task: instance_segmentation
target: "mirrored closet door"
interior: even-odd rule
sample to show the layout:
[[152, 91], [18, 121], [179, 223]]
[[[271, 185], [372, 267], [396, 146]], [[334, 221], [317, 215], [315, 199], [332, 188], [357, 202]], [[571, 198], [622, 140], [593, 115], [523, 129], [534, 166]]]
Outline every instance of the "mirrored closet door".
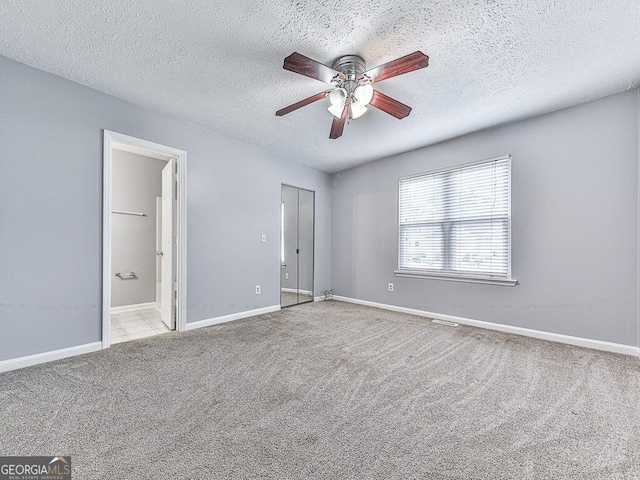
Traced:
[[313, 301], [314, 255], [314, 210], [315, 192], [286, 185], [282, 185], [281, 206], [281, 306], [284, 307]]

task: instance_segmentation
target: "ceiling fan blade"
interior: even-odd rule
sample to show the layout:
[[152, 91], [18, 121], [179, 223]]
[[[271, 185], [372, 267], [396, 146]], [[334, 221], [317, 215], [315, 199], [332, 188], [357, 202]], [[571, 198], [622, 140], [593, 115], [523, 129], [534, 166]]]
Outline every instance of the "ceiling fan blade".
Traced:
[[404, 118], [409, 115], [412, 109], [408, 106], [378, 91], [374, 91], [370, 105], [375, 107], [399, 119]]
[[350, 105], [350, 100], [351, 99], [347, 98], [343, 110], [341, 117], [338, 119], [334, 115], [331, 129], [329, 139], [335, 139], [341, 136], [347, 119]]
[[330, 91], [324, 91], [288, 106], [281, 109], [276, 112], [276, 116], [282, 116], [287, 114], [300, 108], [317, 101], [323, 99]]
[[358, 79], [362, 79], [366, 76], [373, 82], [377, 82], [423, 68], [427, 67], [429, 58], [428, 56], [419, 51], [417, 51], [410, 54], [369, 70], [358, 76]]
[[331, 80], [337, 76], [343, 80], [345, 75], [340, 72], [296, 52], [294, 53], [285, 58], [283, 68], [290, 71], [312, 78], [322, 81], [326, 83], [331, 83]]

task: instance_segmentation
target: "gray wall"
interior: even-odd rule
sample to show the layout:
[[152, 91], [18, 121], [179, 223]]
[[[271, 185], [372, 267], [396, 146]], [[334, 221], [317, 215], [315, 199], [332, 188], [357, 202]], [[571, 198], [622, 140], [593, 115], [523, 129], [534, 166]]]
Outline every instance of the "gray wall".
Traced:
[[[638, 165], [638, 91], [634, 90], [541, 117], [474, 134], [335, 174], [332, 178], [332, 283], [336, 295], [552, 332], [632, 345], [637, 343]], [[498, 156], [513, 154], [512, 172], [512, 274], [521, 284], [512, 288], [508, 287], [397, 277], [393, 273], [397, 266], [397, 198], [399, 177]], [[387, 282], [395, 282], [395, 293], [387, 292]]]
[[[316, 292], [330, 288], [330, 176], [316, 170], [279, 159], [265, 151], [193, 126], [0, 56], [0, 246], [0, 360], [100, 341], [101, 337], [102, 171], [102, 129], [108, 129], [188, 151], [187, 248], [187, 322], [195, 321], [279, 304], [280, 289], [279, 235], [281, 183], [293, 184], [316, 191]], [[254, 295], [255, 284], [262, 284], [262, 295]], [[261, 233], [267, 233], [267, 243], [261, 243]]]
[[[162, 196], [162, 170], [168, 163], [164, 161], [120, 150], [113, 150], [112, 178], [113, 182], [112, 195], [113, 210], [146, 213], [145, 217], [119, 214], [112, 214], [112, 307], [152, 302], [156, 302], [156, 267], [157, 263], [156, 250], [156, 197]], [[136, 279], [122, 279], [114, 276], [116, 272], [127, 273], [136, 272]]]

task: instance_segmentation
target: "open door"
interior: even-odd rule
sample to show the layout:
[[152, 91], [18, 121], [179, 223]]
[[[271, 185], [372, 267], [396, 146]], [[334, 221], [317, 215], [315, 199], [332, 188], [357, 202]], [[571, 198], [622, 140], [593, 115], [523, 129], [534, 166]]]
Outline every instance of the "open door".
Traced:
[[174, 210], [173, 200], [175, 197], [175, 184], [174, 180], [175, 160], [172, 158], [162, 170], [162, 219], [161, 234], [162, 250], [159, 252], [162, 257], [161, 278], [161, 317], [163, 322], [171, 329], [175, 329], [175, 283], [174, 278], [175, 272], [174, 267], [174, 236], [173, 232], [174, 226]]
[[[186, 226], [186, 192], [187, 152], [171, 147], [115, 132], [104, 130], [103, 157], [103, 196], [102, 321], [102, 347], [107, 348], [113, 343], [141, 338], [140, 333], [150, 336], [170, 330], [182, 331], [186, 330]], [[149, 246], [135, 250], [144, 253], [143, 261], [127, 261], [114, 268], [113, 241], [114, 220], [134, 220], [136, 225], [147, 224], [144, 244]], [[152, 174], [136, 170], [114, 177], [114, 152], [146, 158], [157, 166]], [[144, 296], [137, 301], [113, 302], [114, 282], [128, 282], [129, 287], [143, 277], [154, 286], [145, 284]], [[130, 200], [131, 193], [139, 194], [144, 190], [150, 194], [149, 203], [139, 205]], [[120, 205], [114, 205], [114, 184], [128, 196]], [[148, 179], [153, 176], [153, 189], [138, 189], [132, 182], [137, 179], [145, 180], [145, 187], [150, 185]], [[126, 312], [130, 323], [117, 316]], [[142, 159], [130, 158], [132, 166]], [[139, 234], [131, 238], [143, 239], [143, 235]], [[148, 310], [143, 314], [137, 310]], [[120, 337], [114, 342], [112, 338]], [[152, 218], [155, 210], [156, 218]], [[153, 263], [154, 251], [156, 259]]]

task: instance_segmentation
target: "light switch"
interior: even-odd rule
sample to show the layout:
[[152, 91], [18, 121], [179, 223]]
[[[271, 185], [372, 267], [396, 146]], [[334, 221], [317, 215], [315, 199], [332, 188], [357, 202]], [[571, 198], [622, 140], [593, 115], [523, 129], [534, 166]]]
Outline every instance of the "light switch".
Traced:
[[261, 236], [261, 240], [264, 244], [265, 243], [267, 238], [266, 239], [266, 234], [263, 233]]

